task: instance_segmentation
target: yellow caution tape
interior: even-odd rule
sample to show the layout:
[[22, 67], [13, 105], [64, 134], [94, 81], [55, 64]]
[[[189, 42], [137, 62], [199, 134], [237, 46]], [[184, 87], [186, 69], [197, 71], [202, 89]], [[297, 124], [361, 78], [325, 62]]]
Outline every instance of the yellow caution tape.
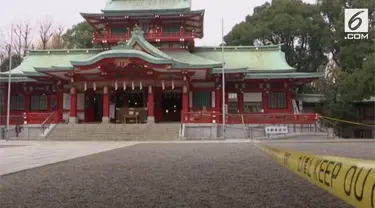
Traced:
[[280, 164], [301, 177], [305, 178], [312, 183], [340, 198], [352, 206], [360, 208], [375, 208], [375, 161], [332, 156], [312, 154], [271, 147], [262, 144], [257, 146]]
[[362, 123], [356, 122], [345, 120], [335, 118], [323, 116], [320, 115], [321, 118], [323, 118], [327, 119], [341, 122], [346, 123], [357, 125], [365, 126], [370, 127], [375, 127], [375, 125], [373, 125]]

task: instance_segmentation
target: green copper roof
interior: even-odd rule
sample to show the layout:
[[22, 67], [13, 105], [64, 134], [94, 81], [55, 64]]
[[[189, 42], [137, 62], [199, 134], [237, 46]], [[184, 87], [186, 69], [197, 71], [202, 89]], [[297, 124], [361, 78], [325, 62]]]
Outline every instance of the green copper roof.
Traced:
[[[250, 46], [228, 46], [224, 47], [224, 51], [225, 69], [230, 70], [232, 69], [235, 70], [246, 68], [248, 69], [248, 72], [292, 72], [296, 70], [293, 67], [289, 66], [285, 59], [285, 55], [280, 49], [280, 45], [275, 45], [271, 46], [264, 46], [260, 47]], [[222, 60], [222, 47], [197, 47], [194, 54], [205, 58], [221, 62]]]
[[324, 73], [319, 73], [321, 72], [315, 73], [311, 73], [293, 72], [286, 72], [282, 73], [248, 73], [245, 77], [245, 79], [280, 79], [299, 78], [319, 78], [324, 77]]
[[[28, 82], [36, 82], [36, 80], [31, 78], [25, 77], [11, 77], [11, 83]], [[0, 82], [4, 83], [6, 82], [7, 84], [8, 80], [8, 77], [0, 77]]]
[[[131, 38], [126, 42], [119, 42], [117, 46], [113, 47], [112, 50], [102, 52], [86, 59], [80, 60], [71, 61], [72, 65], [77, 66], [91, 65], [103, 59], [108, 58], [129, 58], [134, 57], [146, 60], [148, 62], [155, 64], [173, 64], [172, 58], [155, 47], [144, 39], [143, 35], [143, 31], [136, 27], [131, 33]], [[142, 51], [133, 49], [133, 48], [137, 43], [141, 48], [148, 53]]]
[[144, 32], [138, 28], [135, 28], [131, 33], [132, 36], [131, 37], [126, 43], [119, 44], [118, 47], [114, 47], [113, 49], [132, 49], [135, 44], [137, 44], [142, 47], [145, 51], [156, 57], [161, 58], [167, 59], [171, 59], [171, 57], [161, 51], [147, 41], [144, 37]]
[[193, 54], [183, 49], [181, 50], [168, 50], [163, 52], [167, 54], [174, 60], [178, 62], [183, 63], [189, 67], [194, 68], [212, 68], [219, 67], [222, 65], [221, 62], [219, 62], [203, 58], [199, 56]]
[[145, 11], [168, 10], [172, 10], [189, 11], [191, 7], [191, 0], [108, 0], [105, 7], [102, 11], [105, 12], [127, 11], [132, 12], [141, 11]]
[[[151, 63], [158, 64], [172, 64], [174, 68], [211, 68], [220, 67], [222, 63], [204, 58], [195, 55], [183, 49], [179, 50], [167, 51], [162, 51], [157, 48], [144, 39], [143, 31], [137, 28], [132, 31], [132, 35], [130, 39], [126, 42], [119, 42], [117, 46], [112, 48], [112, 50], [103, 52], [96, 55], [87, 59], [83, 60], [71, 61], [72, 65], [77, 66], [90, 65], [96, 62], [106, 58], [128, 58], [135, 57], [143, 59]], [[134, 48], [135, 45], [139, 45], [146, 53], [142, 51], [136, 50]]]
[[169, 10], [157, 10], [153, 11], [119, 11], [100, 13], [83, 13], [85, 12], [80, 13], [82, 17], [103, 17], [101, 16], [108, 17], [114, 17], [123, 16], [125, 15], [130, 17], [135, 16], [139, 17], [140, 16], [144, 16], [163, 15], [181, 15], [179, 14], [186, 16], [198, 14], [204, 15], [205, 11], [205, 10], [182, 11]]
[[77, 66], [81, 66], [90, 65], [107, 58], [129, 58], [134, 57], [146, 60], [147, 62], [155, 64], [171, 64], [173, 63], [171, 59], [158, 58], [151, 55], [142, 51], [131, 49], [117, 49], [115, 50], [111, 50], [103, 52], [100, 53], [87, 59], [79, 60], [75, 61], [71, 61], [72, 65]]
[[[92, 56], [100, 51], [99, 49], [74, 49], [70, 50], [64, 49], [64, 50], [61, 49], [57, 50], [33, 50], [29, 51], [29, 55], [25, 57], [23, 61], [19, 66], [12, 70], [12, 75], [22, 75], [25, 73], [36, 72], [35, 68], [50, 68], [57, 65], [64, 67], [72, 67], [70, 60], [76, 60], [85, 59]], [[9, 72], [2, 72], [0, 75], [7, 75]]]

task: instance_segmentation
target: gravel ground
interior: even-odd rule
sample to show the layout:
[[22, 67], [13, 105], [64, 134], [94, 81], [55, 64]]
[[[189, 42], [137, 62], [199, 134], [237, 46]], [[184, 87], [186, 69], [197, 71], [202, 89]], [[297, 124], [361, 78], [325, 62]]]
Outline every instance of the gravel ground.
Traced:
[[375, 145], [374, 140], [370, 141], [351, 142], [353, 141], [347, 142], [343, 141], [337, 142], [329, 142], [331, 141], [323, 142], [296, 142], [284, 141], [264, 142], [273, 146], [275, 146], [296, 150], [309, 152], [319, 154], [333, 155], [337, 156], [350, 157], [363, 159], [374, 160], [375, 156]]
[[234, 144], [142, 144], [101, 153], [51, 165], [28, 170], [0, 177], [0, 207], [27, 207], [38, 208], [75, 207], [79, 208], [84, 207], [96, 208], [131, 207], [139, 208], [144, 207], [190, 207], [194, 208], [207, 207], [226, 207], [231, 208], [240, 207], [263, 208], [314, 208], [343, 208], [350, 207], [340, 200], [295, 175], [277, 164], [250, 143]]

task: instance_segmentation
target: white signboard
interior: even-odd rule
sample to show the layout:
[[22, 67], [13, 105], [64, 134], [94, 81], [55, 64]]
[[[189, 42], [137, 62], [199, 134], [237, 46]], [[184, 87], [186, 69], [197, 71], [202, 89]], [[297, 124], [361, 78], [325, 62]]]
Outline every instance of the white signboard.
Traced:
[[262, 93], [244, 93], [244, 102], [262, 102]]
[[64, 93], [63, 96], [63, 109], [70, 109], [70, 94], [68, 93]]
[[288, 132], [288, 127], [286, 126], [267, 126], [269, 127], [265, 127], [265, 130], [266, 134], [287, 134]]
[[85, 97], [84, 93], [77, 93], [77, 110], [84, 110], [84, 107]]
[[369, 39], [368, 28], [369, 28], [368, 11], [370, 9], [364, 8], [349, 8], [344, 10], [344, 30], [346, 34], [345, 39], [356, 40], [365, 39]]
[[115, 104], [111, 103], [110, 106], [110, 117], [111, 119], [115, 119]]

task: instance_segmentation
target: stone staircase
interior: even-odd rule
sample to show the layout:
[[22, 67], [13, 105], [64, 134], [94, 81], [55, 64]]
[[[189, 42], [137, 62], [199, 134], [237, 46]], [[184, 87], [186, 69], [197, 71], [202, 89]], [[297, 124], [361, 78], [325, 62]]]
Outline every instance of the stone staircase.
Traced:
[[180, 123], [150, 124], [99, 124], [59, 124], [46, 136], [45, 140], [65, 140], [96, 141], [100, 140], [105, 141], [115, 141], [113, 140], [122, 141], [137, 141], [178, 140], [179, 138], [179, 133]]

